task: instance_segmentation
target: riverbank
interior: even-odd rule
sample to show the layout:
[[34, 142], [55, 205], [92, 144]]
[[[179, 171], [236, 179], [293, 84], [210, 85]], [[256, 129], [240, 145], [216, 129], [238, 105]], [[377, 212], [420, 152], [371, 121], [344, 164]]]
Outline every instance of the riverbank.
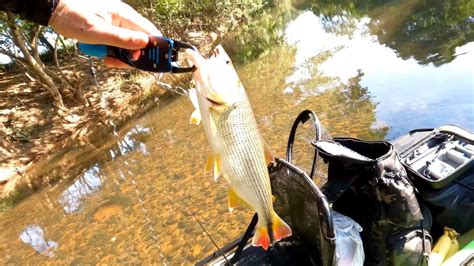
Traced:
[[[76, 102], [73, 97], [64, 96], [68, 110], [60, 110], [53, 106], [50, 95], [35, 81], [23, 71], [17, 70], [4, 71], [0, 75], [0, 152], [0, 211], [8, 209], [24, 197], [45, 186], [50, 186], [59, 180], [73, 177], [72, 169], [80, 169], [76, 166], [87, 157], [96, 156], [94, 152], [113, 144], [108, 143], [115, 138], [112, 133], [127, 125], [127, 121], [144, 113], [166, 99], [176, 96], [169, 88], [170, 84], [180, 84], [184, 87], [189, 87], [191, 74], [174, 75], [166, 74], [159, 76], [135, 70], [119, 70], [106, 68], [98, 61], [94, 62], [97, 72], [97, 84], [90, 73], [89, 60], [72, 55], [60, 57], [60, 65], [64, 74], [80, 82], [84, 102]], [[241, 5], [228, 2], [214, 6], [205, 4], [201, 7], [193, 4], [190, 11], [184, 6], [157, 5], [152, 11], [145, 8], [138, 8], [156, 23], [166, 36], [187, 42], [199, 48], [201, 54], [208, 55], [214, 46], [228, 33], [236, 34], [242, 25], [250, 25], [253, 17], [270, 7], [272, 2], [257, 0], [248, 5]], [[158, 16], [160, 13], [173, 15], [172, 19]], [[191, 12], [194, 8], [205, 12]]]
[[[96, 59], [93, 64], [97, 72], [97, 84], [91, 74], [88, 60], [73, 55], [64, 57], [61, 61], [62, 70], [66, 75], [74, 76], [81, 81], [84, 103], [67, 100], [67, 112], [56, 108], [48, 94], [36, 81], [20, 70], [3, 71], [0, 75], [0, 136], [1, 140], [0, 147], [0, 210], [5, 210], [26, 196], [43, 187], [52, 185], [62, 178], [66, 179], [74, 175], [67, 172], [76, 167], [76, 162], [83, 160], [85, 156], [93, 156], [94, 152], [109, 145], [105, 140], [114, 138], [112, 134], [127, 124], [130, 119], [137, 117], [166, 100], [180, 95], [169, 89], [177, 85], [189, 87], [192, 74], [166, 74], [158, 75], [135, 70], [127, 70], [109, 69]], [[202, 32], [188, 32], [185, 40], [200, 48], [201, 53], [208, 54], [218, 39], [226, 32]], [[67, 153], [67, 158], [62, 157]]]
[[[97, 148], [102, 145], [107, 134], [123, 126], [131, 118], [139, 115], [153, 107], [163, 100], [175, 96], [155, 81], [156, 77], [150, 74], [127, 70], [116, 70], [108, 69], [99, 62], [96, 62], [98, 87], [90, 74], [88, 62], [77, 58], [66, 58], [70, 61], [64, 64], [63, 72], [70, 74], [75, 71], [82, 82], [84, 103], [69, 102], [67, 111], [62, 111], [53, 106], [50, 97], [36, 82], [31, 80], [23, 73], [19, 71], [1, 74], [0, 93], [1, 97], [0, 135], [2, 139], [0, 147], [2, 155], [0, 163], [0, 188], [2, 201], [13, 198], [12, 202], [41, 187], [55, 182], [50, 175], [52, 170], [59, 167], [61, 171], [66, 172], [74, 166], [75, 158], [68, 158], [68, 164], [53, 161], [69, 150], [78, 149], [77, 156], [83, 156], [86, 151], [91, 148]], [[162, 75], [159, 81], [165, 84], [173, 84], [189, 81], [190, 75]]]

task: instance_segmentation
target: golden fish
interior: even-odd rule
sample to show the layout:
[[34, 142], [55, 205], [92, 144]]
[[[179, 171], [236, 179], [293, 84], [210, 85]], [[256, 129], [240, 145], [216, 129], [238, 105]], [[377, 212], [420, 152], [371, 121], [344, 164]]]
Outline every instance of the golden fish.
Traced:
[[195, 51], [187, 50], [187, 57], [197, 68], [194, 74], [194, 79], [197, 89], [189, 94], [196, 109], [191, 118], [191, 122], [195, 124], [202, 123], [211, 148], [211, 153], [206, 164], [206, 170], [214, 170], [214, 178], [223, 175], [230, 184], [229, 195], [229, 207], [230, 211], [241, 201], [258, 213], [257, 227], [252, 242], [253, 246], [261, 246], [266, 250], [274, 242], [291, 235], [291, 228], [274, 212], [271, 189], [267, 166], [272, 157], [259, 132], [248, 98], [229, 57], [221, 46], [217, 46], [211, 58], [205, 59]]

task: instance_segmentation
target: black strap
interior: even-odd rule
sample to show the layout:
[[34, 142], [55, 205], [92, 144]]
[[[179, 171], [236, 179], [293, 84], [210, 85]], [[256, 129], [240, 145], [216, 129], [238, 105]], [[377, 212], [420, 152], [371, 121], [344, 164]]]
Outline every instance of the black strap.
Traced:
[[230, 263], [232, 264], [236, 263], [248, 241], [252, 236], [258, 220], [258, 216], [257, 213], [255, 213], [243, 236], [242, 237], [237, 249], [234, 254], [234, 256], [230, 259]]

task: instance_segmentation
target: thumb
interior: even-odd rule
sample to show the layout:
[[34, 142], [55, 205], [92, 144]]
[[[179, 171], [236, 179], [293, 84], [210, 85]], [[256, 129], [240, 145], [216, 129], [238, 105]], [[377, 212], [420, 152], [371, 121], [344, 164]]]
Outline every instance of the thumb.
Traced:
[[129, 29], [116, 26], [108, 24], [109, 25], [105, 25], [91, 29], [94, 33], [90, 40], [84, 41], [93, 44], [104, 44], [118, 47], [131, 50], [137, 50], [146, 47], [149, 41], [149, 37], [146, 33]]

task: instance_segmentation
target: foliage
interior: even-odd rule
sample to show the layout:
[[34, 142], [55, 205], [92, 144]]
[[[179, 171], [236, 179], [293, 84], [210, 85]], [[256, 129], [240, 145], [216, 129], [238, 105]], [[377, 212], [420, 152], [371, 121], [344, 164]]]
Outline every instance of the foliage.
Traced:
[[0, 215], [1, 215], [11, 209], [19, 202], [28, 194], [30, 193], [30, 192], [24, 189], [22, 190], [17, 190], [13, 192], [8, 196], [0, 199]]
[[154, 23], [158, 26], [158, 27], [165, 35], [173, 37], [183, 36], [185, 32], [196, 31], [221, 31], [238, 26], [240, 22], [248, 20], [262, 10], [262, 8], [272, 4], [271, 0], [223, 1], [214, 1], [204, 0], [200, 1], [186, 0], [179, 1], [175, 0], [154, 1], [152, 0], [128, 0], [127, 2], [138, 10]]
[[474, 24], [472, 20], [472, 14], [474, 14], [474, 2], [470, 0], [434, 0], [430, 1], [415, 1], [409, 12], [399, 9], [394, 9], [400, 13], [391, 15], [402, 19], [395, 23], [383, 16], [379, 16], [378, 24], [372, 24], [371, 28], [377, 35], [380, 43], [385, 44], [398, 52], [399, 56], [405, 59], [413, 57], [421, 64], [427, 64], [432, 63], [437, 66], [451, 62], [455, 57], [455, 49], [469, 42], [474, 41]]
[[323, 23], [334, 25], [338, 23], [342, 17], [356, 19], [367, 16], [372, 19], [369, 26], [372, 33], [377, 35], [379, 42], [393, 49], [404, 59], [414, 58], [421, 64], [427, 64], [432, 63], [437, 66], [451, 62], [455, 57], [455, 48], [474, 40], [474, 28], [472, 18], [474, 11], [474, 2], [470, 0], [434, 0], [430, 1], [416, 0], [402, 0], [398, 1], [388, 0], [319, 0], [311, 3], [310, 8], [317, 14], [322, 16]]
[[284, 26], [290, 21], [296, 17], [299, 12], [295, 9], [290, 1], [280, 1], [274, 8], [262, 10], [259, 18], [242, 25], [238, 31], [230, 33], [229, 37], [222, 41], [228, 53], [233, 55], [235, 65], [244, 64], [252, 61], [267, 53], [272, 49], [283, 44], [284, 43], [283, 34]]

